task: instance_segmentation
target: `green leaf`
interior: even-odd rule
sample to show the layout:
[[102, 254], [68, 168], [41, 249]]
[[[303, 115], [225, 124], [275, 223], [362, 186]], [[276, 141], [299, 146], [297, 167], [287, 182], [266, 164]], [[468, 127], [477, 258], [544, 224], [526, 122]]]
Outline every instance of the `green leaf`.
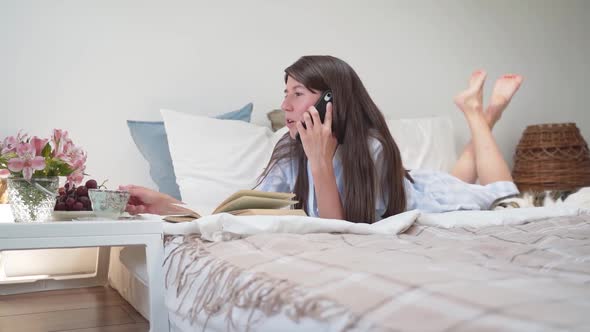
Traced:
[[42, 177], [49, 176], [45, 170], [38, 170], [33, 173], [33, 177]]
[[70, 175], [73, 171], [69, 165], [60, 159], [54, 158], [50, 158], [46, 160], [46, 172], [47, 176], [66, 176]]
[[49, 158], [51, 155], [51, 146], [49, 142], [44, 146], [44, 147], [41, 154], [44, 158]]
[[58, 175], [65, 176], [67, 176], [73, 173], [73, 169], [66, 163], [60, 160], [57, 160], [57, 169], [59, 173]]
[[17, 152], [11, 152], [6, 154], [3, 156], [7, 159], [5, 160], [10, 160], [10, 159], [18, 157], [19, 156], [15, 153]]

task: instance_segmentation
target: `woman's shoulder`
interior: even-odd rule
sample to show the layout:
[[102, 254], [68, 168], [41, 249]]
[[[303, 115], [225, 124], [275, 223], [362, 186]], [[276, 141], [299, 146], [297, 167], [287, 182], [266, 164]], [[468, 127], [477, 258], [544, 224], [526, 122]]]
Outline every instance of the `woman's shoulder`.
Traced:
[[[383, 146], [380, 140], [374, 136], [370, 135], [369, 135], [367, 139], [367, 144], [368, 150], [373, 159], [380, 155], [383, 149]], [[342, 149], [338, 148], [335, 155], [335, 159], [340, 159], [341, 150]]]
[[370, 135], [367, 140], [369, 151], [372, 156], [375, 156], [379, 154], [383, 151], [383, 145], [381, 141], [376, 137], [372, 135]]

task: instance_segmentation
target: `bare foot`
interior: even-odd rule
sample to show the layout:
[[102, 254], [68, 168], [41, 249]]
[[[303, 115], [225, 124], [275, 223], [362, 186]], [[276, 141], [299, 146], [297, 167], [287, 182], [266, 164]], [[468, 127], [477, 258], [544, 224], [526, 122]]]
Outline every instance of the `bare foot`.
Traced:
[[454, 97], [454, 101], [457, 106], [467, 115], [472, 114], [478, 112], [482, 112], [483, 106], [483, 85], [487, 75], [485, 71], [481, 70], [476, 70], [471, 76], [469, 82], [469, 87]]
[[503, 112], [518, 89], [523, 81], [523, 77], [521, 75], [511, 74], [506, 74], [499, 78], [496, 82], [494, 86], [490, 102], [486, 111], [486, 118], [491, 127], [499, 120]]

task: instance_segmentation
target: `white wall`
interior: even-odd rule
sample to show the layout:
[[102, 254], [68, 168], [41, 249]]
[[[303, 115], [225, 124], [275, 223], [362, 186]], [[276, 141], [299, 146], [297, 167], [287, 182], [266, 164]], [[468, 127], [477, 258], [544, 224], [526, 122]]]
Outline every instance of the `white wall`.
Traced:
[[489, 94], [495, 78], [508, 71], [524, 74], [526, 80], [495, 132], [504, 154], [510, 160], [521, 133], [527, 124], [574, 121], [590, 141], [590, 118], [587, 107], [590, 49], [590, 1], [520, 1], [321, 1], [313, 0], [285, 1], [263, 0], [252, 1], [38, 0], [0, 0], [0, 136], [12, 134], [21, 128], [34, 135], [48, 135], [53, 127], [66, 128], [73, 139], [89, 152], [88, 172], [100, 181], [108, 178], [111, 187], [123, 183], [150, 184], [147, 165], [133, 145], [125, 123], [127, 119], [159, 120], [159, 108], [168, 108], [202, 114], [214, 114], [235, 109], [252, 100], [255, 106], [254, 122], [267, 125], [266, 112], [279, 106], [282, 98], [284, 68], [304, 54], [331, 54], [348, 61], [357, 71], [377, 103], [389, 117], [415, 117], [443, 114], [452, 116], [462, 143], [468, 138], [468, 131], [461, 115], [452, 102], [453, 95], [465, 87], [471, 71], [476, 68], [487, 68], [490, 77], [485, 91]]

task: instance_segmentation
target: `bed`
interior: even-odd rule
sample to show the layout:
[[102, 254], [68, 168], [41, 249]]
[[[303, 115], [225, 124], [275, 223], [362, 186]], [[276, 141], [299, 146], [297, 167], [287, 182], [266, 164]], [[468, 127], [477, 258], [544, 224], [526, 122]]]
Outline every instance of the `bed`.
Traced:
[[363, 331], [564, 331], [581, 331], [590, 326], [590, 317], [586, 314], [590, 308], [590, 214], [538, 219], [532, 222], [482, 227], [459, 227], [445, 228], [415, 224], [400, 235], [364, 234], [331, 234], [323, 233], [295, 234], [259, 233], [228, 241], [210, 242], [197, 235], [170, 236], [166, 243], [166, 304], [171, 313], [171, 331]]
[[[246, 225], [237, 220], [204, 219], [168, 234], [165, 243], [166, 304], [169, 310], [171, 331], [420, 331], [523, 330], [538, 331], [581, 330], [590, 325], [586, 312], [590, 307], [590, 218], [586, 211], [540, 208], [514, 215], [507, 211], [431, 215], [418, 213], [385, 225], [371, 225], [372, 231], [357, 225], [323, 226], [319, 220], [293, 220], [292, 225], [307, 221], [314, 229], [303, 232], [270, 224], [265, 230], [261, 216]], [[275, 132], [240, 121], [226, 121], [164, 111], [163, 115], [174, 179], [183, 200], [204, 215], [235, 190], [251, 187], [264, 166], [276, 141], [285, 131]], [[452, 126], [448, 118], [438, 117], [425, 119], [390, 120], [388, 124], [400, 148], [406, 168], [448, 170], [456, 158]], [[144, 248], [112, 249], [109, 281], [144, 317], [148, 317]], [[272, 222], [282, 223], [281, 216]]]

